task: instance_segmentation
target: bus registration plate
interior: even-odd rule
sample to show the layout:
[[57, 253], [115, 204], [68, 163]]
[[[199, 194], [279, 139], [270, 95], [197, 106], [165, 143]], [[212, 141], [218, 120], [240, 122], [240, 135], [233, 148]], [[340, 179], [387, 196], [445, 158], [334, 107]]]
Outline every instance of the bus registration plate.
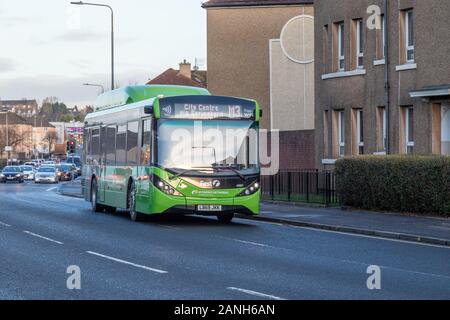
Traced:
[[197, 210], [203, 212], [218, 212], [222, 211], [222, 206], [220, 205], [198, 205]]

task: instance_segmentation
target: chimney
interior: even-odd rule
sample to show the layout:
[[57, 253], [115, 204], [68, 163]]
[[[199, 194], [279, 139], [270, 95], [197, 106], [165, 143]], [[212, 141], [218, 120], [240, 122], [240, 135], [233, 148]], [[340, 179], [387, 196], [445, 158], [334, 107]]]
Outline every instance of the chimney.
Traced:
[[185, 60], [179, 65], [180, 67], [180, 74], [190, 79], [191, 79], [191, 63], [190, 63]]

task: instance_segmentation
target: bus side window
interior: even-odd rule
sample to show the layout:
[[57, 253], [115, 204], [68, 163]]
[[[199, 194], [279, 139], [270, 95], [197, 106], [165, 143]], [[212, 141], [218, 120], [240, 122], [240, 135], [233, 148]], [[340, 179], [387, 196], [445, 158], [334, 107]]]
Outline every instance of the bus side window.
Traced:
[[142, 123], [142, 142], [141, 149], [140, 164], [143, 166], [149, 166], [151, 161], [151, 126], [152, 122], [149, 118], [148, 120], [144, 120]]
[[90, 143], [91, 145], [90, 136], [90, 129], [85, 129], [84, 132], [84, 150], [85, 148], [84, 155], [84, 163], [87, 163], [90, 155]]
[[107, 127], [106, 142], [106, 164], [109, 165], [115, 165], [116, 159], [116, 125], [111, 125]]
[[91, 152], [93, 163], [94, 165], [98, 165], [101, 156], [101, 152], [100, 129], [92, 129], [91, 134], [92, 132], [91, 141]]
[[128, 123], [127, 142], [127, 164], [130, 165], [137, 165], [138, 159], [138, 144], [139, 126], [139, 122], [135, 121], [137, 122], [132, 122]]
[[117, 130], [116, 141], [116, 165], [126, 165], [126, 157], [127, 153], [126, 148], [127, 125], [119, 125]]

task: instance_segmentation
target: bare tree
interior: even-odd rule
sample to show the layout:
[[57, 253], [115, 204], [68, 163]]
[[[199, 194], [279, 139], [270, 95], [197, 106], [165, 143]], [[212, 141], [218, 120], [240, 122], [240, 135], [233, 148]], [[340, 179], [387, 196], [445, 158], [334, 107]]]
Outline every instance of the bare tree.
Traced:
[[0, 128], [0, 155], [2, 158], [4, 153], [6, 145], [14, 148], [21, 147], [25, 149], [31, 147], [31, 136], [32, 134], [30, 130], [19, 130], [19, 128], [12, 125], [7, 126], [3, 125]]
[[42, 142], [48, 145], [49, 154], [51, 154], [52, 151], [58, 139], [58, 136], [56, 132], [52, 131], [48, 131], [42, 140]]

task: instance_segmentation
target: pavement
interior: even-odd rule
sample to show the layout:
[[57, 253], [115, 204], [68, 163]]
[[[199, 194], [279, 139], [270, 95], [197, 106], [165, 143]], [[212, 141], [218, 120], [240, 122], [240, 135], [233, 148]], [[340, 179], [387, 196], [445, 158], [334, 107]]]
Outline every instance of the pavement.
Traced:
[[[446, 246], [450, 246], [450, 218], [427, 217], [390, 213], [373, 212], [358, 210], [304, 206], [280, 202], [276, 203], [272, 202], [263, 202], [261, 214], [256, 217], [252, 217], [253, 220], [294, 225], [294, 226], [314, 228], [333, 231], [380, 237], [384, 238], [426, 243]], [[74, 197], [82, 197], [81, 190], [80, 181], [78, 180], [63, 185], [58, 189], [61, 194]], [[249, 217], [241, 216], [239, 218], [249, 219]]]
[[[27, 183], [23, 185], [7, 184], [0, 187], [0, 299], [49, 299], [53, 300], [110, 299], [140, 300], [151, 299], [235, 300], [316, 299], [450, 299], [450, 247], [371, 237], [254, 220], [236, 219], [229, 225], [223, 225], [213, 218], [190, 216], [175, 216], [155, 217], [144, 223], [132, 223], [125, 211], [112, 215], [91, 212], [89, 204], [82, 199], [60, 195], [57, 186]], [[381, 290], [368, 290], [368, 268], [373, 265], [380, 267]], [[80, 290], [68, 290], [67, 285], [73, 265], [81, 271]], [[68, 184], [67, 189], [75, 186]]]

